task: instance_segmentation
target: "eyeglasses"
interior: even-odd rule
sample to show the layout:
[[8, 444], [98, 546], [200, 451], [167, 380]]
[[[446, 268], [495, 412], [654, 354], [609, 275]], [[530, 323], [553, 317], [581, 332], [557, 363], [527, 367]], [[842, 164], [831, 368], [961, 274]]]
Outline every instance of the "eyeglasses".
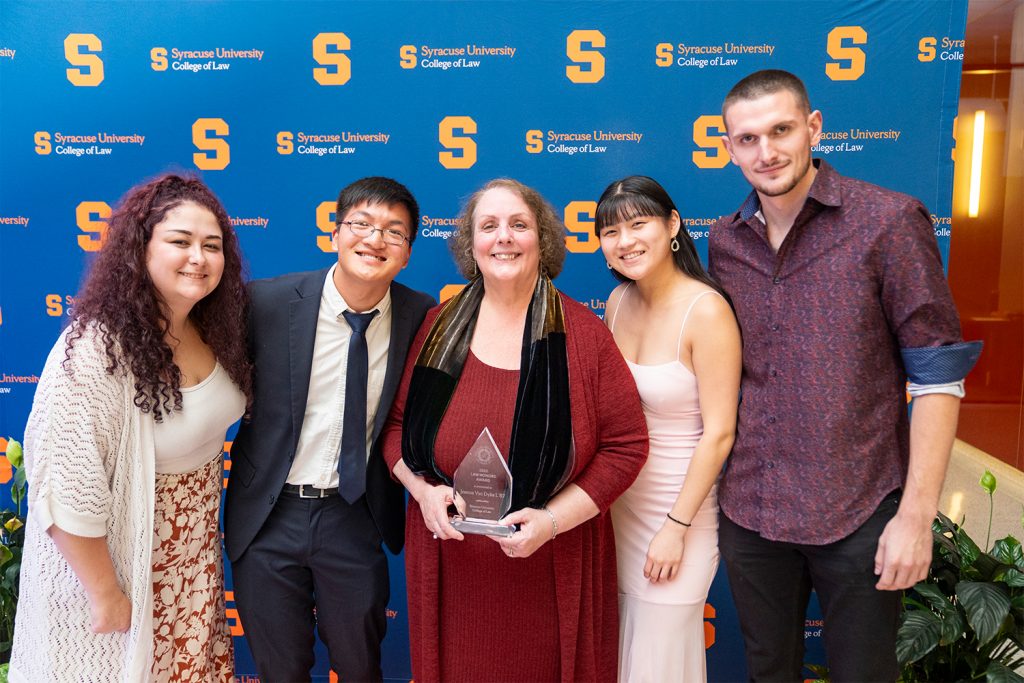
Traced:
[[361, 221], [340, 221], [337, 225], [346, 225], [353, 235], [363, 238], [370, 237], [375, 232], [380, 232], [384, 242], [390, 245], [400, 246], [407, 242], [411, 243], [409, 239], [402, 231], [389, 228], [381, 228], [374, 225]]

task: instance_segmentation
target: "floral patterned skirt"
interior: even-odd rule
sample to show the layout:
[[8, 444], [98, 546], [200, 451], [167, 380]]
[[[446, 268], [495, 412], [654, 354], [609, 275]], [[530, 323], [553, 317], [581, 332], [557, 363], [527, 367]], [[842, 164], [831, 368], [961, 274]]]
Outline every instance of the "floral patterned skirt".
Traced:
[[222, 461], [219, 455], [204, 466], [184, 474], [156, 474], [153, 565], [154, 621], [154, 658], [151, 680], [162, 682], [227, 682], [233, 680], [233, 646], [226, 619], [221, 541], [218, 519], [222, 482]]

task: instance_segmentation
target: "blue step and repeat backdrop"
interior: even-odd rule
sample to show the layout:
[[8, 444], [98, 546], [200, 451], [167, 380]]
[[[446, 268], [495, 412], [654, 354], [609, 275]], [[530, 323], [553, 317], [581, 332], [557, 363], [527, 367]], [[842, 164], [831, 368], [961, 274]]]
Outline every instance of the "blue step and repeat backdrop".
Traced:
[[[323, 2], [4, 2], [0, 3], [0, 435], [20, 438], [45, 356], [71, 312], [84, 269], [102, 245], [110, 209], [134, 183], [168, 169], [196, 170], [223, 200], [240, 236], [252, 278], [328, 266], [334, 202], [340, 187], [364, 175], [388, 175], [407, 184], [420, 201], [423, 217], [404, 283], [443, 297], [461, 282], [445, 245], [463, 199], [489, 178], [510, 175], [538, 188], [564, 216], [569, 257], [557, 286], [601, 315], [613, 283], [591, 230], [596, 199], [608, 182], [637, 172], [660, 179], [676, 201], [703, 257], [709, 224], [739, 206], [749, 189], [721, 146], [720, 102], [732, 84], [755, 69], [787, 68], [806, 80], [814, 107], [823, 110], [825, 133], [816, 153], [845, 173], [917, 196], [930, 208], [942, 257], [948, 257], [953, 150], [967, 0], [762, 2], [329, 3]], [[744, 679], [741, 641], [723, 573], [719, 573], [705, 609], [710, 681]], [[410, 678], [402, 557], [393, 558], [385, 675], [397, 681]], [[240, 680], [257, 680], [233, 604], [229, 577], [227, 596]], [[809, 661], [821, 661], [821, 621], [813, 604], [806, 627]], [[321, 647], [316, 672], [320, 680], [332, 679]], [[11, 476], [2, 458], [0, 482]]]

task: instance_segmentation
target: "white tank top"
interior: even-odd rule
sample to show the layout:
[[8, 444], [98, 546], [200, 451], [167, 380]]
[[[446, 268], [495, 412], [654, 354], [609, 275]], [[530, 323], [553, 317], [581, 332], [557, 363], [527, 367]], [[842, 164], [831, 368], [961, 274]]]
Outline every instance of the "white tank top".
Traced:
[[222, 452], [226, 430], [241, 417], [245, 408], [245, 396], [232, 381], [226, 371], [217, 363], [210, 375], [197, 385], [181, 388], [182, 398], [182, 410], [163, 415], [163, 421], [154, 425], [156, 472], [160, 474], [179, 474], [192, 471], [206, 464]]

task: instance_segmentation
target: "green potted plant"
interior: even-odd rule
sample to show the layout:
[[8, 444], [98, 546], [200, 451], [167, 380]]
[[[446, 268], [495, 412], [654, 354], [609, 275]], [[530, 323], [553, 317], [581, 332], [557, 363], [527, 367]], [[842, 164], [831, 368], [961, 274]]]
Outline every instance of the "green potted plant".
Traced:
[[10, 497], [15, 509], [4, 508], [0, 513], [0, 663], [0, 683], [7, 683], [7, 671], [13, 640], [14, 625], [19, 593], [19, 577], [25, 530], [24, 526], [23, 505], [26, 493], [26, 484], [23, 466], [23, 453], [21, 443], [12, 439], [8, 439], [6, 457], [11, 466], [12, 472], [9, 488]]
[[[982, 550], [961, 526], [940, 513], [933, 524], [933, 560], [928, 577], [906, 593], [897, 640], [897, 656], [903, 668], [900, 680], [906, 683], [925, 681], [953, 681], [1024, 682], [1016, 670], [1024, 664], [1024, 553], [1020, 541], [1010, 536], [997, 540], [987, 552]], [[992, 519], [992, 496], [996, 487], [995, 477], [987, 470], [980, 483], [990, 500], [988, 530], [984, 546], [988, 548]]]

